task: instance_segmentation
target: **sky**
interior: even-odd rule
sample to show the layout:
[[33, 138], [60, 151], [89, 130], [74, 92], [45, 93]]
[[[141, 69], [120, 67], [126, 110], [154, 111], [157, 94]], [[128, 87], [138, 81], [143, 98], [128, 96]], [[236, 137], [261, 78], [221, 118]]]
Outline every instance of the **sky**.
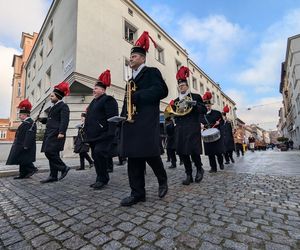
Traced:
[[[296, 0], [279, 1], [275, 0], [188, 0], [184, 1], [174, 0], [134, 0], [139, 6], [189, 53], [189, 57], [193, 59], [201, 69], [220, 85], [223, 91], [236, 102], [237, 112], [238, 117], [248, 124], [254, 123], [267, 130], [275, 129], [278, 121], [278, 111], [280, 107], [282, 98], [279, 90], [281, 63], [285, 60], [285, 56], [288, 37], [295, 35], [300, 33], [300, 1]], [[13, 54], [20, 54], [20, 40], [22, 31], [30, 33], [38, 32], [52, 0], [0, 0], [0, 82], [1, 86], [0, 97], [0, 117], [9, 117], [12, 71], [11, 67]]]

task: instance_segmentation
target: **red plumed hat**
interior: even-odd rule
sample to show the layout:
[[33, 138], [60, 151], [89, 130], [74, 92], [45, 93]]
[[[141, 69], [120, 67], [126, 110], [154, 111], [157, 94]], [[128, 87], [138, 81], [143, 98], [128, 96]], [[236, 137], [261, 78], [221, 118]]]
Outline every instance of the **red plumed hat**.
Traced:
[[213, 104], [211, 102], [212, 96], [211, 92], [207, 91], [208, 92], [205, 92], [202, 98], [205, 103], [208, 104]]
[[104, 88], [109, 87], [110, 87], [111, 83], [111, 77], [110, 70], [106, 69], [108, 70], [106, 70], [102, 73], [101, 74], [98, 78], [98, 80], [96, 84], [96, 85]]
[[19, 113], [25, 113], [29, 114], [32, 108], [32, 105], [28, 99], [24, 99], [24, 100], [20, 102], [17, 108], [19, 109]]
[[150, 44], [150, 38], [153, 43], [155, 48], [157, 47], [156, 43], [155, 42], [146, 30], [142, 34], [135, 43], [135, 46], [131, 49], [131, 53], [138, 53], [144, 55], [146, 55], [146, 52], [148, 52]]
[[225, 107], [224, 105], [223, 112], [225, 113], [229, 113], [230, 110], [227, 104]]
[[187, 82], [187, 77], [189, 77], [189, 75], [190, 71], [188, 67], [182, 66], [181, 66], [176, 75], [176, 78], [178, 82], [178, 84], [182, 82]]
[[54, 86], [54, 90], [53, 91], [59, 99], [61, 99], [65, 96], [68, 96], [70, 94], [70, 90], [69, 83], [67, 82], [62, 82], [58, 84], [59, 85]]

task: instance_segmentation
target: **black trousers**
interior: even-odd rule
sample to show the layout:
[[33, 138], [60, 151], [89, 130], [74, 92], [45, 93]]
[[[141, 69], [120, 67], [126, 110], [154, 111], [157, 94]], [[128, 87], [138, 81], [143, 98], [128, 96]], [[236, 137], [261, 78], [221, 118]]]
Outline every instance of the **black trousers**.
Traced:
[[233, 150], [229, 151], [226, 151], [224, 155], [226, 163], [227, 162], [229, 162], [231, 158], [232, 161], [233, 159]]
[[61, 153], [58, 151], [56, 152], [45, 152], [45, 155], [49, 161], [50, 169], [50, 176], [54, 178], [57, 178], [58, 176], [58, 171], [63, 171], [67, 167], [65, 163], [61, 160], [59, 153]]
[[235, 143], [236, 152], [237, 156], [240, 156], [240, 151], [243, 156], [244, 154], [244, 153], [242, 144], [238, 143]]
[[113, 159], [114, 158], [111, 157], [107, 158], [107, 169], [113, 170]]
[[85, 168], [85, 159], [90, 163], [88, 164], [92, 164], [93, 162], [93, 161], [89, 155], [88, 152], [81, 152], [80, 154], [79, 152], [80, 160], [80, 168], [83, 169]]
[[108, 157], [105, 157], [101, 151], [100, 153], [97, 149], [97, 144], [90, 144], [92, 153], [92, 157], [94, 161], [95, 169], [97, 177], [96, 178], [96, 182], [102, 182], [107, 184], [109, 181], [109, 176], [107, 171], [108, 163]]
[[20, 164], [19, 167], [19, 175], [22, 177], [26, 176], [27, 174], [31, 173], [36, 170], [36, 168], [33, 163], [28, 163], [26, 164]]
[[218, 155], [212, 154], [214, 155], [208, 155], [209, 159], [209, 163], [210, 163], [211, 170], [216, 171], [217, 171], [217, 167], [216, 158], [217, 156], [217, 159], [219, 166], [222, 165], [223, 165], [223, 158], [222, 154], [216, 154]]
[[167, 181], [167, 176], [162, 160], [160, 156], [154, 156], [156, 157], [134, 158], [128, 158], [128, 172], [129, 182], [131, 189], [131, 196], [138, 197], [138, 198], [145, 197], [146, 194], [145, 189], [145, 174], [146, 162], [151, 167], [154, 173], [157, 178], [159, 185], [164, 185]]
[[167, 154], [169, 157], [172, 165], [176, 165], [177, 160], [176, 157], [176, 153], [175, 149], [167, 148]]
[[194, 154], [190, 155], [180, 155], [181, 158], [183, 162], [185, 169], [186, 174], [188, 175], [192, 175], [192, 166], [191, 157], [192, 159], [192, 160], [195, 164], [196, 168], [201, 168], [202, 164], [200, 155]]

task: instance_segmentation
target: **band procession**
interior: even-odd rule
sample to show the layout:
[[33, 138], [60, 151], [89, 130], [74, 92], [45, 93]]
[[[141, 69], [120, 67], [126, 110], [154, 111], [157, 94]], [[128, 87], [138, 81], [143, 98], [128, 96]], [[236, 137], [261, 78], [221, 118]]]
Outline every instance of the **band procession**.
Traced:
[[[81, 115], [81, 123], [77, 126], [78, 132], [74, 144], [74, 152], [80, 155], [80, 167], [76, 170], [83, 170], [85, 166], [84, 161], [88, 161], [89, 165], [95, 169], [95, 182], [90, 184], [91, 188], [96, 189], [109, 188], [110, 174], [112, 170], [112, 157], [119, 157], [120, 164], [127, 160], [128, 181], [131, 191], [129, 195], [120, 201], [121, 206], [130, 206], [146, 200], [145, 179], [152, 172], [146, 171], [146, 165], [150, 166], [158, 181], [158, 197], [162, 200], [168, 193], [168, 177], [161, 156], [163, 152], [163, 140], [161, 136], [160, 105], [161, 100], [167, 97], [169, 92], [163, 76], [157, 67], [146, 66], [147, 53], [150, 45], [157, 46], [147, 31], [144, 31], [131, 48], [129, 62], [132, 73], [132, 77], [126, 81], [125, 92], [121, 108], [115, 97], [106, 93], [107, 89], [111, 87], [111, 76], [114, 72], [109, 69], [102, 69], [98, 79], [94, 84], [93, 91], [93, 98]], [[210, 91], [205, 92], [203, 96], [198, 93], [192, 93], [189, 85], [188, 78], [192, 73], [186, 66], [181, 66], [174, 78], [177, 83], [178, 97], [170, 102], [164, 110], [164, 130], [166, 135], [165, 146], [172, 171], [176, 171], [178, 157], [185, 168], [185, 174], [180, 181], [183, 185], [190, 185], [195, 182], [200, 185], [206, 174], [202, 166], [201, 153], [208, 156], [211, 174], [224, 169], [224, 164], [234, 163], [233, 150], [239, 155], [243, 153], [242, 145], [244, 136], [241, 129], [234, 131], [230, 121], [226, 116], [230, 111], [229, 107], [225, 106], [222, 113], [214, 108], [214, 99]], [[27, 179], [39, 171], [34, 165], [36, 158], [36, 140], [37, 124], [42, 124], [46, 126], [41, 150], [49, 161], [49, 176], [40, 183], [45, 184], [64, 180], [71, 168], [62, 160], [60, 154], [64, 149], [66, 138], [66, 133], [70, 120], [70, 108], [63, 98], [69, 95], [71, 90], [69, 82], [61, 82], [54, 86], [50, 95], [51, 106], [47, 107], [44, 101], [36, 118], [30, 116], [32, 105], [28, 99], [23, 100], [18, 104], [19, 118], [22, 122], [18, 128], [6, 165], [19, 165], [19, 175], [13, 179]]]

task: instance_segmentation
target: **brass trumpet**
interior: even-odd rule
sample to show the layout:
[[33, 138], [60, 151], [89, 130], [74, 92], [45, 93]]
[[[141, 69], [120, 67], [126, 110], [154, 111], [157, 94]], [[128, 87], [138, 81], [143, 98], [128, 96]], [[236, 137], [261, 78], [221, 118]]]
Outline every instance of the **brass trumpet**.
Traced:
[[136, 107], [132, 102], [132, 96], [134, 92], [135, 92], [137, 88], [135, 82], [132, 80], [130, 80], [126, 82], [126, 95], [127, 113], [127, 117], [126, 121], [133, 123], [134, 121], [133, 117], [136, 112]]

